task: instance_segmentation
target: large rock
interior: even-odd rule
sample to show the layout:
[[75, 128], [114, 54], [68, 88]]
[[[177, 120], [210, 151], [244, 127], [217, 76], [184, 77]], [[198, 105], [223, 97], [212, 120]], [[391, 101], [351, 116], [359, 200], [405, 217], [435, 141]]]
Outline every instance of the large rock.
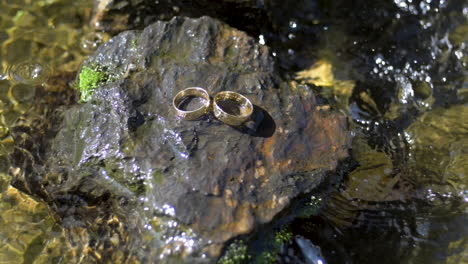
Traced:
[[[236, 236], [251, 232], [260, 224], [269, 222], [297, 196], [311, 191], [335, 169], [339, 160], [348, 156], [349, 138], [346, 117], [317, 106], [313, 93], [306, 88], [281, 81], [267, 47], [259, 45], [249, 36], [214, 19], [206, 17], [195, 19], [177, 17], [168, 22], [157, 22], [140, 31], [127, 31], [113, 38], [85, 62], [85, 66], [105, 70], [109, 81], [96, 89], [89, 102], [72, 107], [64, 112], [62, 126], [48, 152], [46, 177], [30, 177], [33, 186], [45, 189], [49, 200], [53, 200], [69, 225], [86, 225], [90, 218], [110, 214], [97, 212], [126, 215], [129, 222], [135, 217], [149, 220], [164, 214], [193, 231], [198, 237], [194, 252], [202, 252], [208, 257], [217, 257], [225, 242]], [[185, 121], [177, 118], [171, 106], [173, 95], [189, 86], [205, 87], [213, 97], [219, 91], [230, 90], [246, 95], [256, 106], [252, 121], [243, 128], [231, 127], [210, 116], [198, 121]], [[72, 192], [84, 206], [79, 210], [60, 205], [65, 193], [69, 196]], [[141, 242], [139, 250], [156, 251]], [[131, 203], [134, 208], [125, 207], [126, 201], [140, 201]], [[146, 228], [155, 222], [142, 221]], [[141, 233], [128, 234], [139, 238]]]

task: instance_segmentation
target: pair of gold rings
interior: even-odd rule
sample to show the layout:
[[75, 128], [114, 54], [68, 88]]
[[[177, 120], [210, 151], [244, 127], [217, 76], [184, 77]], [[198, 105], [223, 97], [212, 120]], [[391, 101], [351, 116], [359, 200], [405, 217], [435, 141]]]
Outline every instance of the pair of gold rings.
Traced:
[[[211, 103], [211, 99], [207, 91], [199, 87], [189, 87], [177, 93], [173, 100], [173, 106], [179, 117], [185, 120], [196, 120], [209, 113], [213, 107], [213, 113], [216, 118], [225, 123], [232, 126], [239, 126], [249, 119], [253, 112], [253, 106], [249, 99], [238, 93], [230, 91], [223, 91], [215, 95], [213, 99], [213, 104]], [[189, 99], [196, 99], [202, 105], [192, 110], [185, 110], [183, 105], [187, 106]]]

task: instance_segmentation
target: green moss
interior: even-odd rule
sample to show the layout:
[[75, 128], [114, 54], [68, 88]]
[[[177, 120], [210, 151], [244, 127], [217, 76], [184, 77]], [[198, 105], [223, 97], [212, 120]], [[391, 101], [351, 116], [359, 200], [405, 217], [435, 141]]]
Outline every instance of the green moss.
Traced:
[[279, 255], [284, 245], [291, 242], [293, 238], [293, 234], [289, 226], [288, 226], [273, 234], [274, 233], [270, 233], [261, 240], [266, 244], [256, 246], [255, 249], [248, 247], [241, 239], [230, 244], [222, 257], [218, 260], [217, 264], [242, 264], [246, 263], [261, 264], [266, 264], [277, 263]]
[[86, 102], [90, 100], [92, 95], [94, 91], [99, 85], [108, 81], [109, 79], [109, 75], [102, 68], [98, 66], [92, 67], [84, 66], [81, 71], [79, 75], [79, 89], [81, 94], [80, 99], [82, 102]]
[[301, 207], [300, 209], [297, 213], [297, 217], [302, 218], [308, 218], [315, 215], [319, 214], [320, 211], [323, 206], [324, 202], [323, 198], [319, 195], [311, 195], [309, 200], [302, 209]]
[[131, 47], [135, 49], [138, 47], [139, 43], [139, 39], [135, 37], [135, 38], [132, 39], [130, 45], [131, 43]]
[[[117, 162], [112, 160], [108, 160], [104, 165], [105, 173], [111, 178], [126, 188], [131, 192], [136, 195], [140, 195], [145, 193], [146, 189], [144, 184], [144, 180], [141, 176], [135, 175], [130, 174], [125, 172], [121, 169], [122, 165]], [[98, 163], [97, 166], [101, 166]]]
[[266, 264], [277, 263], [277, 259], [278, 255], [277, 252], [264, 251], [257, 257], [254, 263], [257, 264]]
[[227, 249], [224, 255], [218, 260], [218, 264], [237, 264], [248, 263], [251, 257], [248, 253], [248, 249], [246, 245], [245, 245], [243, 241], [239, 240], [232, 243]]
[[318, 208], [322, 206], [323, 202], [323, 201], [322, 197], [314, 195], [311, 195], [310, 200], [311, 201], [307, 204], [310, 206]]
[[155, 170], [152, 174], [154, 182], [158, 184], [162, 184], [164, 181], [165, 177], [164, 173], [160, 170]]
[[293, 234], [289, 226], [287, 226], [274, 234], [268, 235], [264, 238], [264, 243], [262, 247], [261, 245], [261, 250], [255, 254], [253, 260], [252, 264], [265, 264], [278, 263], [279, 255], [283, 248], [285, 244], [290, 243], [293, 238]]
[[288, 242], [292, 240], [293, 236], [293, 235], [289, 227], [287, 227], [277, 232], [275, 236], [275, 242], [279, 247]]

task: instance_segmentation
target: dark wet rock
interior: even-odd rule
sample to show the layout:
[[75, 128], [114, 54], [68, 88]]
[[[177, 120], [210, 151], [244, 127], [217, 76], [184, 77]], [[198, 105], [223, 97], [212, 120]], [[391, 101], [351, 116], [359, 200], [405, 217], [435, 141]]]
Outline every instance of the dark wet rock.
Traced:
[[302, 0], [295, 0], [293, 5], [290, 1], [268, 0], [219, 0], [215, 1], [203, 0], [192, 1], [184, 0], [142, 0], [138, 1], [128, 0], [96, 0], [91, 25], [95, 30], [104, 31], [114, 34], [131, 29], [142, 29], [155, 21], [164, 20], [169, 20], [175, 16], [183, 16], [195, 18], [206, 16], [214, 17], [233, 27], [246, 32], [251, 36], [258, 37], [261, 42], [266, 42], [278, 56], [280, 67], [288, 70], [307, 67], [316, 60], [316, 45], [320, 37], [322, 24], [317, 25], [322, 19], [321, 9], [318, 1]]
[[[133, 224], [129, 229], [138, 231], [127, 234], [138, 240], [146, 226], [134, 219], [153, 219], [165, 214], [196, 233], [199, 239], [190, 253], [203, 252], [209, 257], [217, 257], [225, 242], [236, 236], [252, 232], [258, 225], [269, 222], [297, 196], [311, 191], [335, 169], [339, 160], [347, 157], [349, 138], [346, 118], [342, 115], [317, 108], [313, 92], [302, 86], [290, 85], [280, 79], [267, 47], [259, 45], [245, 33], [232, 28], [212, 18], [189, 19], [177, 17], [168, 22], [157, 22], [140, 31], [128, 31], [120, 34], [101, 47], [85, 62], [86, 66], [98, 66], [116, 78], [111, 83], [101, 84], [88, 103], [74, 106], [63, 113], [63, 123], [47, 154], [46, 169], [36, 170], [28, 179], [16, 178], [16, 185], [40, 193], [55, 205], [60, 215], [69, 217], [64, 222], [76, 227], [86, 226], [94, 218], [120, 216]], [[252, 121], [243, 128], [230, 127], [210, 116], [198, 121], [183, 121], [176, 117], [171, 104], [173, 96], [182, 89], [192, 86], [205, 87], [212, 96], [223, 90], [236, 91], [248, 97], [256, 106]], [[132, 245], [143, 251], [151, 245], [141, 241]], [[78, 206], [69, 205], [70, 197], [77, 201]], [[153, 257], [143, 254], [148, 261]]]
[[125, 0], [95, 0], [94, 16], [91, 22], [92, 26], [99, 30], [115, 33], [130, 29], [141, 29], [150, 24], [160, 20], [168, 20], [176, 16], [184, 16], [193, 17], [210, 16], [223, 20], [232, 26], [252, 33], [257, 32], [261, 26], [258, 22], [267, 20], [267, 16], [263, 0], [228, 0], [218, 1], [200, 0], [196, 1], [178, 0], [160, 0], [156, 1], [144, 0], [139, 1]]

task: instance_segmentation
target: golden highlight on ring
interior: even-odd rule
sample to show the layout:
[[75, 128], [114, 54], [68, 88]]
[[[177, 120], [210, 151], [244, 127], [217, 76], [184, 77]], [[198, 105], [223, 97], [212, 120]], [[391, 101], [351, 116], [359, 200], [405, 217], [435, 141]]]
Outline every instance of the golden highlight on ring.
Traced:
[[[210, 110], [211, 102], [210, 97], [207, 91], [202, 88], [198, 87], [190, 87], [183, 90], [176, 94], [176, 95], [173, 99], [173, 106], [176, 111], [177, 115], [181, 118], [185, 120], [196, 120], [207, 114]], [[203, 105], [198, 108], [194, 110], [185, 110], [181, 108], [183, 103], [191, 97], [198, 97], [203, 99]]]

